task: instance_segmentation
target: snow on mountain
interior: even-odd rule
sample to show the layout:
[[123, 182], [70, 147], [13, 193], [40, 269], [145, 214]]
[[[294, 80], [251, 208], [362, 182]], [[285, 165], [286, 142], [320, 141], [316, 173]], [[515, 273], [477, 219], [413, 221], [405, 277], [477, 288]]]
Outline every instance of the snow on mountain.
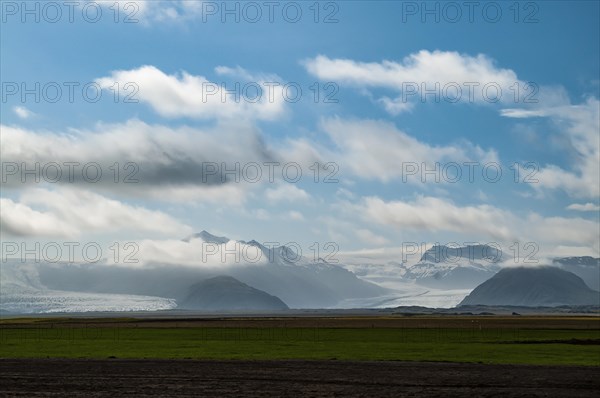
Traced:
[[387, 289], [359, 278], [351, 272], [338, 265], [319, 260], [315, 261], [297, 254], [295, 248], [283, 246], [273, 247], [254, 241], [237, 241], [203, 231], [178, 241], [169, 241], [164, 246], [154, 245], [152, 252], [145, 251], [143, 246], [139, 250], [148, 259], [148, 254], [161, 253], [155, 261], [129, 266], [117, 264], [111, 266], [90, 264], [83, 266], [58, 267], [47, 265], [40, 266], [41, 281], [51, 289], [58, 290], [119, 294], [129, 294], [164, 297], [181, 300], [192, 285], [202, 280], [220, 275], [233, 277], [243, 283], [282, 299], [290, 308], [324, 308], [334, 306], [344, 299], [375, 297], [388, 293]]
[[[296, 308], [315, 308], [335, 305], [341, 300], [353, 298], [375, 297], [386, 293], [386, 289], [382, 288], [375, 284], [362, 280], [351, 272], [339, 265], [329, 263], [321, 259], [314, 260], [300, 255], [294, 248], [285, 246], [266, 246], [254, 240], [246, 241], [237, 241], [222, 237], [216, 237], [204, 231], [197, 237], [205, 242], [217, 243], [219, 247], [211, 249], [226, 255], [237, 249], [240, 259], [236, 267], [229, 267], [226, 273], [258, 289], [279, 297], [291, 307]], [[247, 267], [245, 263], [250, 260], [263, 265], [261, 267]], [[260, 261], [256, 261], [256, 253], [260, 254]], [[196, 240], [192, 239], [189, 243], [194, 244]]]
[[[422, 254], [416, 263], [411, 264], [406, 262], [398, 261], [372, 262], [368, 258], [358, 259], [346, 258], [344, 267], [363, 279], [377, 284], [390, 290], [389, 294], [374, 298], [351, 300], [346, 300], [338, 304], [343, 307], [351, 307], [356, 306], [377, 308], [413, 305], [443, 308], [455, 307], [475, 287], [484, 281], [492, 277], [502, 266], [501, 261], [492, 261], [502, 256], [493, 247], [481, 245], [473, 245], [463, 247], [433, 246]], [[400, 261], [401, 254], [397, 257]]]
[[411, 280], [415, 280], [418, 284], [439, 289], [472, 289], [491, 277], [501, 269], [501, 253], [495, 248], [484, 245], [469, 245], [457, 248], [440, 245], [436, 245], [425, 252], [419, 262], [407, 268], [402, 277]]
[[284, 245], [280, 246], [266, 246], [254, 240], [247, 241], [241, 240], [233, 240], [226, 237], [217, 236], [213, 235], [206, 231], [190, 235], [181, 241], [192, 244], [194, 249], [200, 253], [205, 252], [202, 257], [210, 261], [227, 265], [234, 263], [242, 265], [257, 264], [274, 264], [280, 266], [291, 266], [310, 267], [314, 269], [330, 269], [336, 266], [321, 259], [314, 261], [306, 257], [301, 255], [293, 248]]
[[596, 267], [600, 267], [600, 258], [596, 258], [589, 256], [583, 256], [579, 257], [567, 257], [554, 259], [553, 262], [559, 264], [574, 264], [583, 266]]
[[[105, 311], [153, 310], [175, 308], [177, 300], [183, 300], [190, 287], [200, 281], [220, 275], [232, 277], [254, 288], [280, 298], [291, 308], [339, 308], [364, 307], [379, 308], [412, 305], [436, 307], [451, 307], [457, 305], [473, 288], [494, 276], [503, 266], [499, 253], [489, 246], [478, 245], [455, 248], [444, 246], [432, 246], [413, 264], [397, 261], [374, 263], [359, 258], [349, 259], [342, 264], [331, 264], [325, 261], [298, 256], [294, 248], [285, 246], [273, 247], [254, 241], [233, 240], [204, 231], [177, 241], [173, 240], [144, 254], [160, 253], [153, 262], [127, 266], [123, 264], [30, 264], [2, 265], [0, 292], [0, 310], [16, 312]], [[600, 281], [598, 259], [588, 258], [565, 258], [555, 260], [556, 264], [579, 275], [593, 288], [593, 280]]]

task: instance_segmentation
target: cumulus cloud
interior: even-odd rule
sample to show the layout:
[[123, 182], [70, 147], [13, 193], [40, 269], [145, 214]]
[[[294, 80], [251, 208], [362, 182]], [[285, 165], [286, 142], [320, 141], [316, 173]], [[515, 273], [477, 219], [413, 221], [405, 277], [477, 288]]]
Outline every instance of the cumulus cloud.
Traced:
[[381, 225], [391, 226], [396, 228], [430, 232], [448, 231], [472, 238], [477, 236], [479, 242], [483, 238], [508, 243], [512, 241], [533, 242], [539, 245], [560, 244], [573, 244], [590, 247], [598, 252], [600, 237], [600, 225], [596, 222], [580, 218], [552, 217], [544, 217], [535, 213], [530, 213], [524, 217], [519, 216], [510, 211], [489, 205], [459, 206], [448, 200], [432, 197], [419, 196], [414, 201], [385, 201], [378, 197], [365, 197], [354, 209], [363, 215], [364, 220]]
[[540, 109], [527, 109], [507, 108], [500, 111], [501, 115], [505, 117], [516, 118], [521, 118], [542, 117], [547, 116], [548, 112], [544, 110]]
[[[420, 170], [426, 166], [430, 171], [438, 163], [453, 162], [460, 163], [470, 161], [483, 163], [498, 162], [497, 155], [493, 150], [485, 150], [468, 142], [457, 143], [450, 145], [431, 145], [420, 141], [395, 127], [392, 123], [375, 120], [346, 120], [339, 118], [328, 118], [321, 121], [321, 129], [326, 132], [336, 146], [336, 150], [321, 155], [325, 158], [333, 158], [339, 161], [341, 170], [350, 170], [357, 176], [386, 182], [408, 174], [409, 163], [413, 164]], [[413, 183], [420, 182], [422, 178], [418, 176], [406, 180]]]
[[288, 217], [290, 220], [299, 221], [304, 221], [304, 217], [301, 212], [295, 211], [291, 211], [288, 213]]
[[[505, 106], [512, 103], [519, 106], [500, 110], [502, 116], [521, 119], [532, 118], [550, 118], [571, 144], [576, 155], [569, 170], [552, 164], [543, 166], [535, 177], [540, 182], [531, 186], [538, 191], [560, 189], [577, 198], [599, 198], [600, 191], [600, 102], [594, 97], [579, 105], [571, 105], [564, 87], [538, 87], [531, 101], [524, 101], [533, 91], [525, 89], [526, 83], [518, 79], [514, 71], [497, 67], [492, 59], [482, 54], [472, 56], [454, 52], [422, 50], [407, 57], [401, 61], [363, 62], [347, 59], [332, 59], [321, 55], [303, 62], [308, 72], [323, 80], [331, 80], [363, 89], [384, 88], [398, 91], [401, 95], [396, 98], [383, 97], [379, 100], [391, 114], [410, 110], [417, 101], [408, 99], [402, 91], [407, 88], [406, 84], [416, 82], [432, 89], [437, 82], [442, 86], [454, 83], [461, 85], [475, 83], [481, 88], [487, 83], [496, 83], [502, 90], [501, 104]], [[384, 181], [390, 178], [391, 168], [385, 166], [395, 162], [384, 161], [398, 144], [410, 149], [397, 158], [406, 159], [419, 158], [418, 154], [429, 152], [432, 160], [458, 148], [448, 147], [439, 148], [421, 145], [409, 136], [389, 133], [384, 130], [372, 134], [373, 140], [365, 135], [362, 139], [351, 131], [346, 138], [339, 134], [332, 134], [333, 141], [356, 154], [367, 154], [365, 165], [360, 166], [363, 171], [353, 168], [359, 175], [378, 173]], [[471, 102], [479, 103], [488, 102], [482, 95], [476, 95]], [[516, 98], [515, 83], [522, 87]], [[381, 160], [373, 155], [383, 153]], [[388, 149], [383, 142], [392, 142]], [[457, 151], [453, 156], [466, 154]], [[482, 90], [475, 90], [475, 94], [482, 94]]]
[[[107, 9], [105, 12], [115, 12], [115, 6], [118, 7], [120, 19], [132, 23], [140, 23], [144, 25], [148, 25], [153, 23], [176, 22], [196, 18], [202, 15], [202, 1], [190, 0], [90, 0], [86, 0], [87, 3], [95, 3]], [[77, 6], [85, 6], [85, 3], [78, 3]]]
[[310, 195], [304, 190], [297, 187], [298, 186], [291, 184], [282, 184], [274, 188], [270, 188], [265, 191], [265, 196], [268, 201], [272, 203], [278, 203], [283, 201], [292, 202], [305, 202], [310, 199]]
[[442, 231], [481, 234], [497, 239], [508, 240], [515, 236], [503, 220], [510, 215], [506, 212], [488, 205], [469, 206], [461, 207], [442, 199], [431, 197], [420, 197], [413, 202], [393, 201], [387, 202], [377, 197], [366, 197], [360, 206], [365, 218], [383, 225], [391, 225], [396, 227], [435, 232]]
[[[136, 90], [134, 98], [149, 105], [162, 116], [172, 118], [186, 117], [198, 119], [223, 119], [236, 120], [241, 118], [251, 120], [274, 120], [285, 112], [285, 102], [282, 85], [270, 85], [273, 81], [280, 82], [282, 80], [267, 76], [254, 76], [242, 70], [246, 81], [223, 86], [220, 82], [211, 82], [206, 77], [194, 75], [184, 72], [180, 74], [170, 75], [163, 72], [154, 66], [147, 65], [136, 69], [115, 71], [109, 76], [100, 78], [95, 81], [104, 89], [109, 89], [116, 83], [125, 90]], [[217, 72], [224, 74], [231, 74], [232, 68], [217, 68]], [[231, 94], [228, 92], [235, 92], [237, 96]]]
[[381, 246], [389, 243], [389, 240], [382, 236], [378, 235], [367, 229], [362, 228], [355, 231], [356, 235], [360, 240], [369, 245], [377, 245]]
[[141, 267], [156, 264], [162, 264], [183, 265], [192, 267], [213, 268], [221, 268], [229, 266], [260, 266], [268, 263], [271, 259], [256, 246], [233, 240], [220, 244], [205, 241], [200, 238], [188, 240], [142, 240], [137, 242], [139, 249], [139, 263], [131, 265]]
[[564, 104], [560, 106], [542, 107], [531, 112], [516, 110], [505, 110], [503, 116], [517, 118], [546, 116], [553, 121], [562, 136], [566, 137], [575, 153], [570, 170], [552, 164], [541, 167], [539, 172], [534, 176], [540, 182], [531, 186], [539, 191], [561, 189], [573, 197], [580, 198], [600, 198], [600, 133], [600, 100], [591, 97], [584, 103], [578, 105]]
[[117, 200], [111, 199], [89, 191], [64, 188], [53, 190], [38, 188], [34, 188], [23, 191], [18, 202], [4, 198], [0, 199], [2, 204], [2, 211], [0, 215], [2, 231], [13, 236], [38, 237], [77, 237], [84, 233], [89, 233], [119, 231], [132, 231], [158, 233], [166, 235], [186, 233], [192, 232], [190, 227], [174, 219], [165, 213], [123, 203]]
[[381, 62], [360, 62], [349, 59], [332, 59], [323, 55], [304, 61], [304, 65], [308, 72], [322, 80], [329, 80], [359, 88], [385, 88], [401, 93], [397, 98], [382, 97], [378, 99], [389, 113], [396, 114], [410, 110], [422, 97], [432, 101], [433, 96], [424, 97], [425, 90], [435, 89], [440, 95], [439, 101], [449, 100], [453, 102], [486, 103], [515, 101], [514, 86], [517, 82], [522, 88], [519, 96], [529, 94], [525, 88], [525, 82], [520, 81], [514, 71], [497, 67], [494, 60], [483, 54], [473, 56], [447, 51], [432, 51], [422, 50], [406, 57], [400, 62], [385, 60]]
[[575, 203], [568, 206], [567, 207], [568, 210], [580, 211], [585, 212], [589, 211], [592, 212], [596, 212], [600, 211], [600, 206], [596, 204], [590, 202], [583, 204], [579, 204]]
[[27, 119], [35, 115], [34, 113], [27, 108], [22, 106], [16, 106], [12, 108], [14, 112], [19, 118], [23, 119]]
[[71, 237], [75, 236], [80, 232], [76, 227], [71, 225], [56, 214], [45, 211], [38, 211], [33, 209], [27, 205], [5, 198], [0, 198], [0, 207], [2, 211], [0, 213], [0, 231], [10, 236], [27, 237], [31, 236], [40, 237]]
[[[6, 188], [35, 184], [35, 175], [26, 176], [24, 185], [22, 169], [36, 169], [39, 182], [56, 180], [56, 164], [62, 174], [56, 183], [69, 186], [80, 185], [87, 189], [100, 189], [136, 196], [151, 197], [165, 201], [205, 200], [211, 202], [240, 203], [244, 201], [244, 193], [258, 185], [245, 181], [244, 166], [253, 163], [261, 165], [265, 162], [280, 161], [280, 157], [266, 145], [258, 131], [250, 126], [238, 124], [232, 125], [221, 124], [208, 129], [183, 127], [175, 129], [159, 125], [150, 125], [137, 120], [131, 120], [123, 124], [99, 125], [91, 131], [71, 130], [64, 132], [33, 131], [13, 126], [2, 126], [0, 155], [3, 161], [3, 183]], [[99, 180], [95, 181], [95, 173], [99, 168], [102, 174]]]

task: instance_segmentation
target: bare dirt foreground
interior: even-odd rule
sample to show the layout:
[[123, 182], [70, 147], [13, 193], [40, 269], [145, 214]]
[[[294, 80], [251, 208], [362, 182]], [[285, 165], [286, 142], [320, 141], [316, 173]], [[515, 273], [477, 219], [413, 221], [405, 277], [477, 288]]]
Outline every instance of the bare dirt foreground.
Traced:
[[102, 397], [106, 396], [217, 397], [370, 397], [465, 397], [474, 396], [497, 397], [595, 397], [600, 387], [597, 367], [588, 367], [460, 364], [456, 363], [310, 361], [209, 361], [187, 360], [120, 360], [2, 359], [0, 363], [0, 396], [5, 397]]

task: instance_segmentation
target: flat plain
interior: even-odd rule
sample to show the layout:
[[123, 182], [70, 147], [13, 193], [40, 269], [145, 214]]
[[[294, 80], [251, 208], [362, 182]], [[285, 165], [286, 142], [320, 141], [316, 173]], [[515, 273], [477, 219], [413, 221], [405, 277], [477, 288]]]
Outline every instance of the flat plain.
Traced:
[[594, 396], [600, 388], [600, 318], [595, 316], [418, 316], [187, 317], [169, 318], [91, 318], [87, 317], [13, 318], [0, 320], [0, 396], [54, 396], [66, 393], [70, 396], [220, 396], [365, 396], [517, 396]]

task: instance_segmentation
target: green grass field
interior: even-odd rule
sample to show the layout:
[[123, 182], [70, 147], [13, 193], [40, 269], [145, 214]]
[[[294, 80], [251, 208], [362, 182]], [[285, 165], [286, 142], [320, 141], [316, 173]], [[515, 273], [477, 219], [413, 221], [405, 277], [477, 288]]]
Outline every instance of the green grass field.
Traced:
[[438, 361], [529, 364], [577, 365], [600, 366], [600, 330], [464, 329], [451, 328], [425, 329], [395, 328], [300, 328], [296, 327], [278, 328], [193, 328], [142, 328], [117, 326], [98, 328], [80, 327], [6, 328], [0, 329], [0, 357], [5, 358], [183, 358], [206, 359], [317, 359]]

